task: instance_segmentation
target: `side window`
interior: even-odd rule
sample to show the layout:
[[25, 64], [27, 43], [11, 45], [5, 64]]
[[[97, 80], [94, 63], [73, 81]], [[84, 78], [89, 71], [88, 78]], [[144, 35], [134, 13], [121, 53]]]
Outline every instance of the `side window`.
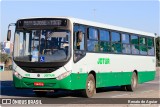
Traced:
[[74, 27], [74, 49], [77, 50], [84, 50], [84, 44], [85, 40], [84, 42], [85, 32], [85, 27], [81, 25], [78, 26], [78, 25]]
[[139, 37], [136, 35], [131, 35], [131, 39], [132, 49], [132, 54], [139, 54]]
[[147, 49], [146, 42], [146, 38], [144, 37], [140, 37], [140, 54], [143, 55], [147, 55]]
[[94, 28], [89, 28], [89, 38], [87, 39], [98, 40], [98, 30]]
[[120, 33], [115, 32], [111, 32], [111, 38], [112, 42], [120, 42]]
[[103, 30], [99, 30], [100, 32], [100, 41], [110, 41], [109, 31]]
[[107, 42], [101, 41], [99, 42], [100, 46], [100, 52], [111, 52], [111, 46], [110, 42]]
[[137, 44], [138, 46], [139, 42], [139, 39], [137, 35], [131, 35], [131, 43], [133, 44]]
[[147, 44], [149, 47], [154, 46], [153, 38], [149, 38], [148, 36], [147, 40]]
[[73, 39], [74, 44], [74, 55], [73, 59], [75, 63], [81, 59], [85, 56], [85, 36], [86, 32], [85, 34], [86, 30], [86, 27], [82, 25], [74, 25], [74, 33], [73, 31], [74, 35], [74, 41]]
[[100, 52], [111, 52], [111, 48], [110, 39], [109, 31], [105, 30], [99, 30], [100, 32], [100, 39], [99, 43], [100, 47]]
[[146, 45], [146, 38], [144, 37], [140, 37], [140, 45]]
[[87, 40], [87, 45], [88, 51], [98, 52], [99, 51], [98, 42], [98, 41], [91, 40]]
[[140, 45], [140, 54], [143, 55], [147, 55], [147, 47], [144, 45]]
[[131, 49], [130, 44], [123, 44], [122, 47], [122, 52], [126, 54], [130, 54], [131, 53]]
[[147, 43], [148, 55], [154, 55], [155, 54], [154, 43], [154, 39], [150, 37], [147, 38]]
[[128, 43], [130, 43], [129, 38], [129, 34], [124, 34], [123, 32], [122, 37], [122, 43], [130, 44]]
[[122, 33], [122, 53], [126, 54], [130, 54], [131, 53], [130, 40], [130, 35], [125, 33]]
[[115, 32], [111, 32], [111, 37], [112, 45], [112, 49], [111, 49], [113, 53], [121, 53], [122, 51], [121, 41], [120, 43], [121, 39], [120, 40], [121, 36], [120, 33]]
[[89, 29], [88, 27], [88, 34], [87, 47], [88, 51], [98, 52], [99, 50], [98, 37], [98, 30], [94, 28], [90, 27]]
[[132, 45], [132, 54], [139, 54], [139, 45]]
[[121, 43], [112, 43], [112, 52], [117, 53], [121, 53], [122, 51]]

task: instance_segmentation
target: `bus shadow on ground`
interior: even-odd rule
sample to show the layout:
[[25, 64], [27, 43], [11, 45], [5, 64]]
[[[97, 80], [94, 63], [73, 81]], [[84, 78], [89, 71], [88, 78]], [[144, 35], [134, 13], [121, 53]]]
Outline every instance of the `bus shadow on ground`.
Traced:
[[[67, 97], [82, 97], [83, 98], [84, 97], [81, 92], [83, 91], [81, 90], [72, 91], [64, 90], [60, 90], [62, 91], [58, 91], [53, 93], [47, 93], [49, 94], [45, 97], [52, 98]], [[124, 91], [125, 93], [126, 90], [119, 86], [114, 86], [116, 87], [108, 87], [98, 88], [96, 89], [96, 93], [105, 93], [103, 92], [107, 93], [105, 92], [119, 91]]]
[[98, 93], [105, 92], [118, 91], [126, 91], [126, 90], [119, 86], [115, 86], [113, 87], [109, 87], [97, 88], [96, 92]]
[[[3, 99], [3, 96], [18, 97], [37, 97], [33, 91], [31, 90], [33, 89], [16, 89], [14, 86], [12, 81], [1, 81], [0, 88], [1, 86], [1, 96]], [[59, 91], [52, 92], [48, 92], [46, 96], [44, 97], [49, 98], [54, 98], [69, 97], [83, 97], [81, 92], [80, 90], [76, 91], [63, 90], [59, 90]], [[98, 88], [96, 92], [99, 93], [107, 92], [118, 91], [126, 91], [124, 90], [120, 87], [105, 87], [103, 88]]]
[[14, 97], [12, 96], [19, 97], [36, 97], [32, 95], [34, 94], [33, 91], [30, 89], [16, 89], [14, 86], [12, 81], [0, 81], [1, 92], [1, 96], [3, 99], [3, 96], [7, 96]]
[[[84, 97], [81, 92], [82, 90], [71, 91], [65, 90], [60, 90], [62, 91], [58, 91], [53, 93], [50, 93], [45, 97], [52, 98], [67, 97], [80, 97], [84, 98]], [[105, 92], [119, 91], [127, 91], [125, 90], [119, 86], [114, 86], [116, 87], [105, 87], [96, 89], [96, 93], [105, 93], [103, 92], [107, 93]]]

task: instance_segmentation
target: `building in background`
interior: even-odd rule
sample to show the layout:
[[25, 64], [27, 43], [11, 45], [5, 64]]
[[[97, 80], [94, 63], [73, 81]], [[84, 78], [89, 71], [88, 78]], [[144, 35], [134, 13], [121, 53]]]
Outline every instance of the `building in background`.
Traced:
[[0, 43], [1, 47], [0, 52], [3, 53], [11, 54], [13, 51], [13, 43], [9, 41], [4, 41]]

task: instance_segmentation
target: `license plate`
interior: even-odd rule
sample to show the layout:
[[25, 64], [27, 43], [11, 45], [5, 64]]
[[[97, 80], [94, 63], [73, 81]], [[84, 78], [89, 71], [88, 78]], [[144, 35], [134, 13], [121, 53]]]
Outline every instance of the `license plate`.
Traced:
[[44, 86], [44, 83], [42, 82], [34, 82], [34, 86]]

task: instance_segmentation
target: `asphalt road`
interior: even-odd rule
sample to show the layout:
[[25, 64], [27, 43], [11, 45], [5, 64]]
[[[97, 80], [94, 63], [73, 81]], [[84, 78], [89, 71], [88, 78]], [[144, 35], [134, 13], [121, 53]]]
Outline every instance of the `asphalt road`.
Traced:
[[[160, 96], [160, 91], [159, 80], [160, 74], [158, 71], [155, 80], [141, 84], [138, 85], [137, 90], [133, 91], [135, 92], [130, 92], [122, 90], [120, 87], [109, 87], [98, 89], [96, 94], [95, 94], [93, 98], [159, 98]], [[37, 98], [33, 91], [30, 89], [17, 89], [13, 87], [13, 85], [12, 81], [1, 81], [1, 98]], [[77, 92], [67, 91], [60, 91], [56, 92], [48, 93], [46, 97], [44, 98], [82, 98], [81, 93]]]

